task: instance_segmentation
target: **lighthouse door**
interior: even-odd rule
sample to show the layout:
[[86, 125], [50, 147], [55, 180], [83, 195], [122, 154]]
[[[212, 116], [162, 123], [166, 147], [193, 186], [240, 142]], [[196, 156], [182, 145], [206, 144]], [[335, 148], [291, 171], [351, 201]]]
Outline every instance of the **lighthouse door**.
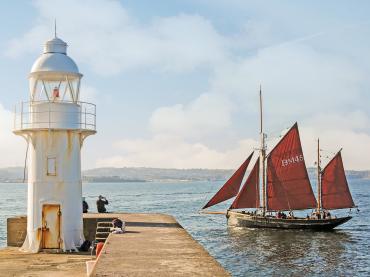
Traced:
[[60, 249], [60, 230], [61, 214], [60, 205], [50, 204], [44, 204], [42, 211], [42, 248], [47, 249]]

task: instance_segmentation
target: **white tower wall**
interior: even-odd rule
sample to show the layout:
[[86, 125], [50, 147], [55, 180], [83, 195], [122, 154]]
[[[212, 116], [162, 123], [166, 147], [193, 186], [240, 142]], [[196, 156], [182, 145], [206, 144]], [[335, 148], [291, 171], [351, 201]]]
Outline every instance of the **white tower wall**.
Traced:
[[[34, 133], [30, 136], [28, 184], [29, 184], [28, 195], [28, 211], [27, 216], [28, 220], [27, 224], [28, 234], [23, 249], [33, 252], [37, 252], [42, 248], [41, 241], [42, 217], [43, 205], [48, 204], [55, 204], [60, 205], [61, 214], [60, 217], [60, 234], [56, 234], [60, 242], [60, 248], [64, 250], [73, 250], [82, 243], [83, 239], [82, 212], [81, 199], [82, 195], [81, 176], [81, 159], [80, 155], [81, 141], [81, 134], [70, 130], [64, 131], [39, 131]], [[48, 173], [48, 169], [53, 172]]]
[[41, 128], [64, 129], [73, 129], [80, 128], [81, 114], [80, 105], [73, 103], [65, 103], [61, 102], [54, 103], [43, 102], [39, 103], [31, 104], [30, 123], [30, 127], [35, 128]]

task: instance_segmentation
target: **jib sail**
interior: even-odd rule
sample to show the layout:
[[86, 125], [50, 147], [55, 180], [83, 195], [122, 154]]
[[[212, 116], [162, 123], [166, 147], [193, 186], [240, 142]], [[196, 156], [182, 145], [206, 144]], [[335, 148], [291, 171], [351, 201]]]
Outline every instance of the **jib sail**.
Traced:
[[210, 207], [219, 203], [227, 200], [237, 195], [242, 181], [245, 174], [247, 168], [253, 155], [253, 151], [252, 153], [244, 162], [239, 168], [222, 187], [211, 199], [202, 209], [204, 209]]
[[242, 188], [232, 204], [230, 208], [230, 209], [249, 208], [256, 208], [260, 207], [259, 202], [259, 158], [258, 158], [250, 174]]

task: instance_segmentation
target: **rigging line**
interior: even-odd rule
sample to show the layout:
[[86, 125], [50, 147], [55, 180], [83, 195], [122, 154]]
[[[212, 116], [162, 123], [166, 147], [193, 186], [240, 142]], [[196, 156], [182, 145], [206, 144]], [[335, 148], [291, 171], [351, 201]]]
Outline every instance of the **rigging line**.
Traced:
[[[213, 193], [210, 191], [204, 193], [204, 198], [203, 203], [206, 203], [204, 204], [203, 205], [203, 206], [207, 204], [213, 196], [212, 195]], [[200, 209], [201, 212], [203, 209]], [[209, 199], [208, 201], [206, 200]], [[217, 191], [216, 192], [217, 194]], [[211, 198], [210, 196], [211, 195]]]
[[27, 146], [26, 151], [24, 164], [23, 177], [23, 183], [24, 183], [26, 179], [27, 163], [28, 154], [29, 146], [29, 137], [27, 140]]
[[272, 141], [272, 140], [281, 138], [284, 134], [284, 132], [280, 132], [282, 133], [267, 133], [266, 136], [267, 136], [266, 140], [268, 141]]
[[325, 149], [320, 149], [321, 152], [334, 153], [338, 152], [336, 151], [334, 151]]
[[285, 127], [273, 130], [271, 132], [267, 133], [269, 136], [270, 137], [280, 137], [284, 135], [291, 127], [292, 125], [290, 120], [289, 122], [290, 126], [287, 122], [283, 124], [281, 124], [286, 126], [288, 125], [288, 127]]
[[266, 133], [268, 141], [269, 140], [271, 140], [281, 138], [286, 133], [289, 128], [285, 128], [281, 130], [276, 132], [272, 132]]
[[283, 135], [273, 136], [269, 135], [271, 136], [267, 136], [265, 140], [267, 142], [273, 142], [281, 138], [282, 136], [283, 138]]
[[267, 153], [266, 157], [269, 156], [270, 153], [272, 149], [273, 149], [279, 144], [281, 140], [288, 132], [292, 127], [288, 127], [290, 128], [286, 128], [282, 130], [279, 136], [274, 139], [270, 139], [270, 142], [274, 142], [272, 144], [271, 150], [269, 151], [267, 151], [268, 150], [266, 146], [266, 152]]

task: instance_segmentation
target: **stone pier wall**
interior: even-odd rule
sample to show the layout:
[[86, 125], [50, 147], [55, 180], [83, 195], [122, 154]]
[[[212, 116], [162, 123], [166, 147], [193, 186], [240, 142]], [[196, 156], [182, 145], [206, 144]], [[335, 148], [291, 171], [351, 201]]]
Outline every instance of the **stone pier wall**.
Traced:
[[14, 246], [18, 247], [22, 246], [23, 243], [25, 239], [27, 231], [27, 217], [25, 216], [17, 216], [19, 217], [8, 218], [7, 221], [7, 245], [10, 246]]
[[[27, 216], [19, 216], [17, 217], [7, 218], [7, 246], [14, 246], [18, 247], [22, 246], [26, 236], [27, 230]], [[85, 239], [91, 241], [95, 240], [95, 237], [97, 222], [102, 221], [112, 221], [114, 217], [109, 217], [109, 213], [107, 217], [99, 217], [99, 214], [84, 214], [83, 222], [83, 226]]]

